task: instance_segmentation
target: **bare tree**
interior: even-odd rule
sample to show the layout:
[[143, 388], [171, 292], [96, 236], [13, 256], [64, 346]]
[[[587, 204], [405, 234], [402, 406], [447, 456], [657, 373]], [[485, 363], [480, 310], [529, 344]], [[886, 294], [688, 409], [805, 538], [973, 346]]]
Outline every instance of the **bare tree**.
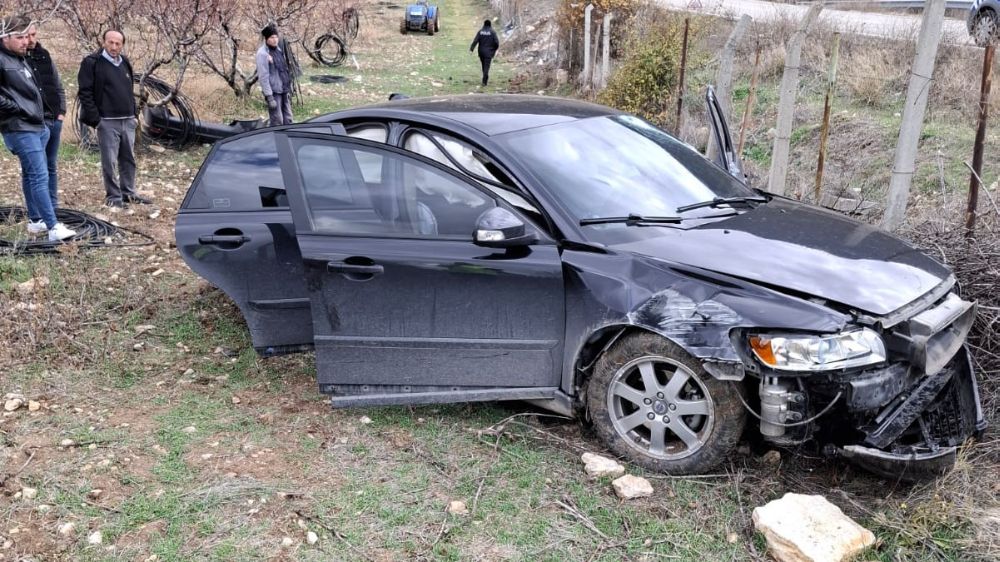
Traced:
[[[140, 89], [140, 110], [146, 106], [160, 106], [169, 102], [180, 88], [191, 60], [199, 50], [203, 39], [226, 15], [224, 8], [229, 4], [228, 0], [173, 0], [169, 3], [161, 0], [135, 0], [136, 15], [147, 25], [138, 26], [140, 36], [144, 36], [144, 42], [151, 51], [144, 57], [145, 61], [139, 77]], [[170, 65], [177, 66], [174, 86], [169, 93], [152, 102], [148, 100], [148, 90], [145, 86], [147, 78], [159, 69]]]
[[60, 5], [56, 12], [57, 16], [65, 22], [74, 34], [83, 52], [91, 52], [102, 44], [102, 34], [109, 29], [123, 30], [132, 19], [133, 7], [138, 0], [61, 0]]

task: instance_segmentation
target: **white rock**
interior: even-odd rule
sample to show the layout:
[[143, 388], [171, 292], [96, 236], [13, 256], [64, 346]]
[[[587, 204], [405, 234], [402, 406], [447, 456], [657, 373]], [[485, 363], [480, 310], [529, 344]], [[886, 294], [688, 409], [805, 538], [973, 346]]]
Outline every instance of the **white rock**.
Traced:
[[367, 425], [372, 423], [372, 419], [367, 416], [362, 416], [360, 419], [360, 423]]
[[5, 401], [4, 406], [4, 410], [8, 412], [12, 412], [20, 408], [23, 404], [23, 400], [19, 398], [13, 398]]
[[41, 404], [38, 402], [33, 400], [29, 400], [28, 404], [28, 408], [30, 412], [34, 412], [39, 410], [41, 408]]
[[788, 493], [780, 499], [754, 509], [752, 516], [756, 529], [764, 535], [771, 555], [780, 562], [838, 562], [851, 559], [857, 554], [875, 542], [874, 534], [855, 522], [822, 496]]
[[34, 488], [25, 487], [21, 489], [23, 499], [29, 500], [34, 499], [38, 495], [38, 490]]
[[88, 543], [92, 545], [97, 545], [102, 544], [103, 540], [103, 536], [101, 531], [93, 531], [88, 537]]
[[625, 475], [613, 481], [612, 484], [615, 491], [618, 496], [623, 499], [632, 499], [642, 497], [647, 497], [653, 495], [653, 489], [651, 483], [644, 478], [631, 475]]
[[294, 542], [292, 538], [287, 536], [282, 539], [281, 543], [283, 547], [289, 547], [293, 546]]
[[313, 545], [317, 543], [319, 539], [316, 533], [312, 531], [308, 531], [310, 532], [307, 532], [307, 543], [311, 545]]
[[193, 426], [189, 426], [182, 429], [182, 432], [188, 434], [192, 434], [196, 432], [198, 430]]
[[455, 500], [450, 502], [446, 510], [449, 513], [457, 515], [467, 515], [469, 511], [464, 501]]
[[68, 439], [64, 439], [60, 442], [60, 446], [65, 447], [70, 447], [74, 445], [75, 444], [74, 440], [67, 438]]
[[58, 533], [65, 536], [72, 534], [75, 530], [75, 524], [72, 522], [68, 522], [63, 524], [62, 524], [57, 527]]
[[602, 477], [607, 476], [618, 477], [624, 475], [625, 471], [625, 467], [616, 461], [590, 452], [582, 454], [581, 459], [585, 464], [585, 470], [587, 474], [593, 477]]

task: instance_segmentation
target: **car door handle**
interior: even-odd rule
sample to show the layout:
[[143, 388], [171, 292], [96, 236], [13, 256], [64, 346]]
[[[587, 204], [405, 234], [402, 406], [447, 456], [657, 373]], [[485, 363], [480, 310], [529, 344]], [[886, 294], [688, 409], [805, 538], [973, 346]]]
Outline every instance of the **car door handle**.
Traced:
[[335, 273], [358, 274], [362, 275], [375, 276], [383, 274], [384, 270], [383, 266], [378, 264], [370, 265], [365, 265], [351, 264], [343, 262], [327, 262], [327, 271]]
[[199, 237], [199, 243], [209, 245], [234, 244], [238, 245], [251, 241], [250, 237], [245, 235], [208, 235]]

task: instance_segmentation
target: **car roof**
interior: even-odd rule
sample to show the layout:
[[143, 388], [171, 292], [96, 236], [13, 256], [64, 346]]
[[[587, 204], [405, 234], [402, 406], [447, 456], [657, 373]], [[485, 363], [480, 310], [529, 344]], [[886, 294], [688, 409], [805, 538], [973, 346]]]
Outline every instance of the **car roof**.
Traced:
[[546, 96], [510, 94], [484, 95], [479, 94], [425, 97], [394, 100], [327, 115], [316, 120], [335, 120], [343, 117], [376, 116], [381, 115], [397, 117], [402, 113], [427, 114], [456, 121], [478, 130], [489, 137], [521, 130], [594, 117], [616, 115], [622, 113], [606, 106], [576, 100]]

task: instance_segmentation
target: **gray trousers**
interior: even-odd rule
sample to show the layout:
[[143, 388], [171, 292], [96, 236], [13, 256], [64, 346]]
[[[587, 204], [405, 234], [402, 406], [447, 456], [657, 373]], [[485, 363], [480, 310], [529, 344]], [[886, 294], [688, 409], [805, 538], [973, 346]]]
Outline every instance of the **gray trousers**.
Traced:
[[136, 164], [134, 156], [135, 133], [138, 119], [132, 118], [125, 119], [102, 119], [97, 129], [104, 185], [106, 192], [106, 199], [119, 201], [123, 200], [123, 196], [136, 194], [135, 186]]
[[293, 123], [291, 99], [291, 92], [274, 93], [273, 97], [276, 103], [277, 107], [273, 109], [269, 108], [269, 125], [274, 126]]

